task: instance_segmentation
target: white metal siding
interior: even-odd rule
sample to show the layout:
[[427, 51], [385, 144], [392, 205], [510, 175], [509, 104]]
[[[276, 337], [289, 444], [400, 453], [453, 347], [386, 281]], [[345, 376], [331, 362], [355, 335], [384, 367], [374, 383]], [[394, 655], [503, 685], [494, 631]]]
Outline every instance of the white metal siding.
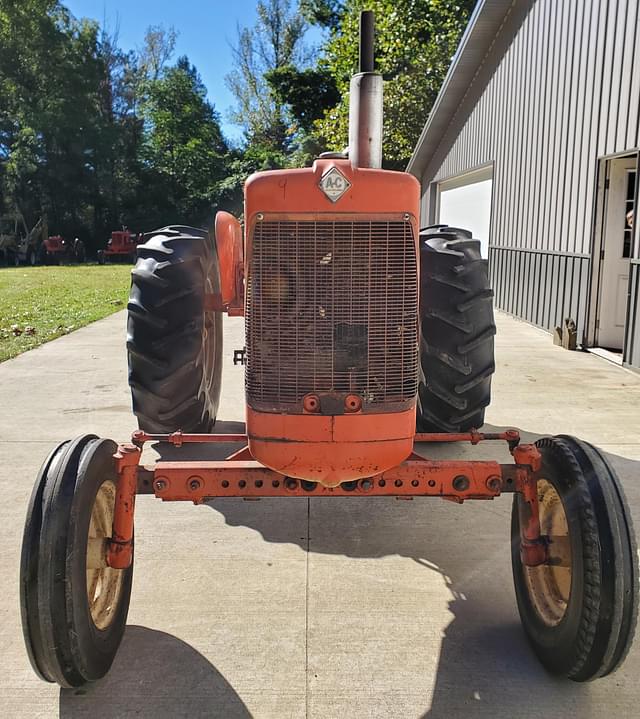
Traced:
[[[515, 36], [501, 56], [493, 59], [495, 68], [482, 87], [470, 88], [423, 177], [423, 188], [494, 161], [494, 195], [490, 245], [490, 262], [497, 306], [548, 330], [569, 315], [577, 320], [581, 332], [585, 325], [598, 157], [639, 147], [640, 71], [639, 0], [536, 0], [520, 23]], [[628, 324], [639, 335], [628, 340], [635, 349], [634, 364], [640, 365], [640, 320]], [[422, 206], [433, 215], [428, 192]]]

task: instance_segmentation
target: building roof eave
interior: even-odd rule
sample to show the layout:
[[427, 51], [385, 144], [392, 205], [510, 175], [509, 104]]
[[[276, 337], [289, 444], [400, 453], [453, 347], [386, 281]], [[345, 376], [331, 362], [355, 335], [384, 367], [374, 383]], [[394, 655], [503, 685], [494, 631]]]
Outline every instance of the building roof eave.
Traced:
[[442, 86], [419, 138], [406, 170], [420, 179], [444, 137], [451, 120], [460, 107], [469, 89], [491, 50], [497, 36], [501, 34], [507, 18], [514, 6], [531, 4], [531, 0], [478, 0], [452, 61]]

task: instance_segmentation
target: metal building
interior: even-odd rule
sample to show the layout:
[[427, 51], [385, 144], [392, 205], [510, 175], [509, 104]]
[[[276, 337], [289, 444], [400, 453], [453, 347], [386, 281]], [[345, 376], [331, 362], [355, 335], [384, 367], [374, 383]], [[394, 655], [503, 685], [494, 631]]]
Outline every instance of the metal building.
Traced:
[[479, 0], [407, 169], [422, 181], [422, 224], [440, 222], [474, 229], [488, 255], [497, 307], [550, 331], [567, 317], [576, 321], [579, 341], [586, 347], [601, 347], [603, 353], [627, 366], [640, 369], [640, 241], [636, 217], [640, 105], [640, 0]]

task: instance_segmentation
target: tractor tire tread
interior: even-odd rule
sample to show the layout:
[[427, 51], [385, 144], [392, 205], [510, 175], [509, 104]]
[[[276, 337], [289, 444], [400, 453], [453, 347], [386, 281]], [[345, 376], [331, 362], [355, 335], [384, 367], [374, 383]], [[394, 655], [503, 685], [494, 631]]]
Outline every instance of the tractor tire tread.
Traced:
[[490, 402], [491, 378], [495, 370], [493, 345], [496, 331], [493, 315], [492, 292], [488, 282], [487, 262], [481, 257], [479, 241], [472, 239], [469, 231], [441, 226], [421, 232], [420, 321], [420, 377], [418, 392], [417, 429], [421, 432], [458, 432], [476, 428], [484, 422], [484, 411]]
[[[148, 235], [145, 243], [137, 247], [138, 260], [132, 272], [132, 284], [129, 308], [127, 345], [129, 356], [129, 377], [134, 411], [141, 429], [155, 433], [168, 433], [181, 429], [186, 432], [210, 432], [215, 421], [220, 393], [222, 356], [222, 318], [220, 312], [204, 311], [207, 283], [211, 283], [213, 293], [219, 289], [219, 275], [215, 246], [206, 231], [182, 226], [169, 226]], [[205, 352], [209, 353], [213, 367], [206, 370], [204, 364]]]
[[555, 647], [550, 636], [542, 637], [523, 576], [524, 569], [519, 556], [519, 524], [516, 496], [512, 512], [512, 554], [517, 601], [525, 632], [535, 652], [548, 670], [579, 682], [588, 681], [610, 674], [622, 663], [630, 648], [636, 628], [638, 612], [638, 580], [637, 547], [627, 503], [618, 479], [610, 464], [596, 448], [587, 443], [566, 435], [540, 438], [536, 443], [543, 455], [543, 464], [555, 468], [557, 489], [567, 512], [569, 525], [579, 529], [572, 547], [579, 546], [581, 574], [575, 598], [572, 602], [573, 586], [567, 609], [566, 625], [575, 627], [571, 638], [558, 634]]

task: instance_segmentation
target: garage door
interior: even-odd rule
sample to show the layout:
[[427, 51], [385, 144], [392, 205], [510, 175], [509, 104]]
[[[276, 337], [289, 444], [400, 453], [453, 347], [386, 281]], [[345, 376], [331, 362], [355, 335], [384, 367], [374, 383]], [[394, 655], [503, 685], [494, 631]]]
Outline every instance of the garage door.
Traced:
[[484, 168], [479, 171], [451, 179], [438, 185], [438, 223], [461, 227], [472, 231], [474, 238], [480, 239], [482, 256], [487, 259], [490, 230], [492, 190], [492, 168]]

